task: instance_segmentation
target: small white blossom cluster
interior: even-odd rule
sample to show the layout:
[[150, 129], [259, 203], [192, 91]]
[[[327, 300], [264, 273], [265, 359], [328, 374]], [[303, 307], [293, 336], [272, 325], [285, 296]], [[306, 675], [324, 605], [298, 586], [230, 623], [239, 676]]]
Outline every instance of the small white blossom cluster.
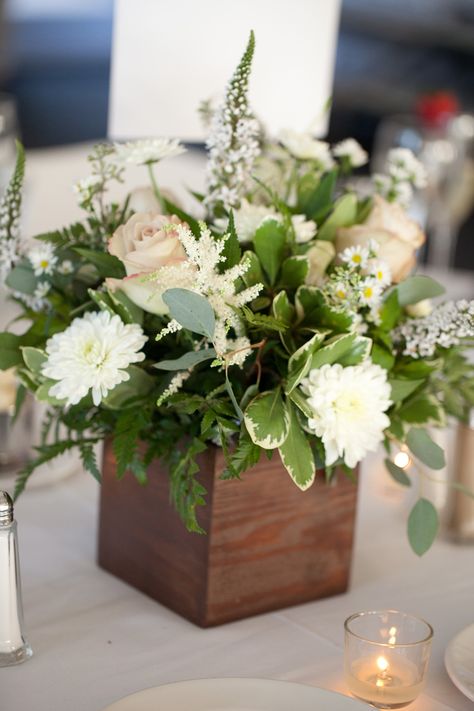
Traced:
[[368, 161], [368, 154], [356, 140], [352, 138], [348, 138], [332, 146], [332, 152], [335, 157], [344, 160], [346, 160], [351, 168], [357, 168], [365, 165]]
[[254, 38], [252, 33], [248, 46], [238, 66], [227, 87], [224, 101], [214, 114], [211, 124], [211, 132], [206, 144], [209, 151], [209, 158], [207, 166], [207, 176], [208, 192], [204, 203], [212, 212], [217, 205], [221, 205], [227, 211], [240, 205], [242, 199], [252, 186], [251, 176], [255, 160], [260, 155], [259, 136], [259, 125], [249, 107], [247, 94], [249, 77], [254, 48]]
[[32, 295], [27, 294], [23, 292], [15, 291], [12, 292], [13, 297], [25, 304], [25, 306], [35, 312], [43, 311], [48, 305], [46, 297], [50, 290], [51, 286], [47, 281], [40, 281], [37, 285]]
[[386, 174], [374, 174], [373, 181], [376, 192], [392, 202], [397, 202], [406, 207], [409, 205], [413, 196], [413, 187], [420, 189], [425, 187], [427, 183], [426, 169], [420, 161], [416, 158], [411, 150], [404, 148], [395, 148], [388, 151], [387, 161]]
[[[240, 263], [220, 273], [218, 267], [225, 259], [223, 252], [228, 235], [216, 240], [205, 224], [201, 223], [201, 234], [199, 240], [195, 237], [187, 225], [181, 224], [176, 227], [179, 238], [189, 259], [178, 266], [164, 266], [149, 277], [158, 284], [161, 291], [178, 286], [189, 289], [206, 297], [210, 303], [216, 315], [216, 324], [213, 342], [218, 358], [225, 359], [228, 365], [241, 365], [250, 352], [250, 342], [245, 334], [241, 320], [235, 310], [256, 298], [263, 287], [260, 283], [236, 293], [236, 281], [248, 271], [248, 263]], [[174, 319], [158, 335], [159, 339], [182, 328]], [[236, 339], [228, 338], [228, 333], [231, 328], [235, 331]]]
[[123, 143], [114, 143], [115, 152], [114, 158], [119, 164], [126, 165], [148, 165], [156, 163], [168, 157], [173, 157], [184, 153], [186, 150], [179, 140], [166, 138], [152, 138], [148, 139], [140, 139]]
[[24, 154], [22, 150], [18, 155], [17, 162], [14, 173], [7, 187], [0, 203], [0, 277], [2, 284], [15, 264], [22, 255], [24, 247], [20, 232], [19, 222], [20, 218], [21, 198], [24, 173]]
[[94, 212], [94, 199], [100, 199], [107, 188], [108, 183], [113, 180], [122, 182], [122, 178], [123, 168], [118, 161], [114, 161], [115, 155], [115, 148], [106, 144], [99, 144], [94, 147], [92, 153], [87, 157], [92, 169], [91, 174], [77, 181], [73, 186], [73, 190], [78, 197], [79, 204], [82, 208]]
[[124, 324], [118, 315], [112, 315], [106, 311], [101, 312], [87, 313], [81, 318], [76, 318], [66, 330], [51, 337], [46, 344], [47, 360], [42, 368], [42, 372], [46, 377], [56, 381], [49, 391], [50, 395], [65, 401], [65, 405], [75, 405], [90, 392], [94, 403], [97, 407], [104, 397], [120, 383], [131, 379], [126, 370], [130, 364], [143, 361], [146, 357], [142, 350], [147, 338], [138, 324]]
[[308, 132], [299, 132], [287, 129], [280, 133], [280, 141], [292, 156], [298, 160], [313, 161], [322, 172], [331, 170], [334, 166], [334, 162], [329, 143], [314, 138], [312, 134]]
[[180, 371], [173, 376], [169, 384], [158, 398], [156, 403], [158, 407], [166, 400], [171, 396], [177, 393], [181, 388], [186, 380], [190, 377], [192, 373], [192, 369], [188, 370]]
[[358, 330], [362, 332], [367, 329], [366, 320], [377, 324], [379, 320], [379, 311], [384, 291], [391, 284], [391, 274], [388, 265], [377, 258], [378, 244], [372, 241], [368, 247], [356, 246], [345, 249], [338, 257], [342, 264], [338, 265], [330, 275], [324, 286], [323, 290], [331, 305], [342, 308], [352, 314]]
[[410, 319], [395, 329], [393, 333], [394, 341], [398, 348], [402, 348], [402, 354], [416, 358], [430, 357], [434, 355], [437, 347], [447, 348], [459, 345], [465, 339], [474, 338], [474, 301], [460, 300], [456, 302], [451, 301], [437, 306], [427, 317]]
[[[282, 215], [276, 212], [272, 207], [250, 203], [244, 198], [241, 202], [241, 207], [233, 212], [235, 228], [239, 241], [245, 243], [252, 240], [257, 230], [266, 219], [274, 219], [280, 222], [283, 221]], [[291, 220], [295, 235], [295, 241], [298, 243], [305, 243], [311, 240], [317, 234], [317, 228], [316, 223], [312, 220], [308, 220], [305, 215], [299, 214], [292, 216]], [[228, 220], [224, 218], [220, 218], [215, 221], [215, 226], [219, 231], [224, 232], [227, 228]]]

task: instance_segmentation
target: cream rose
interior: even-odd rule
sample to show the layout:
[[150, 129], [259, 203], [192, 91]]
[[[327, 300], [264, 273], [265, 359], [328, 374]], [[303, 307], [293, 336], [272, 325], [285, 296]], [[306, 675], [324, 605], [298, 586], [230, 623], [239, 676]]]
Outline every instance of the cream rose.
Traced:
[[177, 230], [172, 228], [182, 222], [175, 216], [164, 216], [154, 212], [134, 214], [127, 223], [119, 227], [109, 241], [108, 252], [121, 260], [124, 265], [127, 275], [123, 280], [108, 278], [105, 283], [111, 291], [121, 290], [137, 305], [149, 312], [157, 314], [166, 314], [168, 310], [155, 283], [146, 279], [147, 275], [164, 266], [177, 266], [187, 260], [187, 255], [178, 237]]
[[375, 195], [373, 207], [365, 223], [350, 227], [338, 229], [336, 235], [336, 253], [341, 253], [344, 249], [358, 245], [365, 247], [369, 245], [370, 240], [377, 242], [379, 246], [378, 257], [390, 267], [393, 282], [397, 283], [406, 278], [416, 263], [416, 250], [424, 244], [425, 236], [418, 224], [410, 218], [399, 204], [388, 202], [379, 195]]
[[316, 240], [313, 246], [308, 251], [306, 254], [309, 264], [309, 270], [306, 278], [305, 283], [312, 286], [317, 286], [321, 284], [327, 268], [335, 256], [335, 250], [334, 246], [331, 242], [323, 240]]

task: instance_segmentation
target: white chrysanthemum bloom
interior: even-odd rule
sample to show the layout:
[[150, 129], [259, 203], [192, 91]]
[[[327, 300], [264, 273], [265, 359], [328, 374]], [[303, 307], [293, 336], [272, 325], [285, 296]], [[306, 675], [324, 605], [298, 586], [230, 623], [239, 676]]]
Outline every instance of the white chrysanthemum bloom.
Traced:
[[307, 420], [309, 429], [322, 439], [325, 448], [327, 465], [334, 464], [340, 456], [349, 467], [354, 467], [371, 451], [375, 451], [383, 439], [383, 432], [391, 423], [385, 412], [392, 404], [390, 399], [391, 389], [384, 369], [368, 360], [357, 366], [344, 367], [340, 364], [324, 365], [320, 368], [311, 370], [308, 377], [302, 382], [302, 389], [307, 397], [307, 403], [315, 415]]
[[139, 165], [152, 164], [164, 159], [164, 158], [177, 156], [185, 152], [185, 148], [178, 139], [160, 138], [142, 139], [121, 143], [115, 143], [115, 159], [118, 163], [132, 165]]
[[330, 145], [326, 142], [316, 139], [309, 133], [304, 133], [286, 129], [280, 133], [280, 141], [295, 158], [302, 160], [312, 160], [318, 162], [323, 170], [330, 170], [334, 165], [334, 161], [331, 154]]
[[54, 247], [49, 243], [43, 243], [32, 249], [28, 252], [27, 256], [34, 270], [34, 274], [37, 276], [44, 274], [51, 274], [57, 262], [57, 257], [55, 254]]
[[398, 181], [407, 181], [411, 183], [417, 188], [422, 188], [426, 186], [427, 182], [427, 177], [426, 170], [423, 164], [416, 158], [411, 150], [406, 148], [395, 148], [388, 151], [387, 162], [388, 168], [390, 175]]
[[360, 245], [354, 245], [356, 246], [349, 247], [343, 250], [339, 255], [341, 260], [345, 263], [354, 268], [355, 267], [366, 268], [370, 255], [369, 249]]
[[[235, 228], [239, 241], [243, 243], [251, 241], [259, 227], [266, 218], [278, 219], [278, 215], [273, 208], [261, 205], [257, 205], [250, 203], [245, 199], [242, 198], [240, 208], [233, 212]], [[220, 218], [215, 221], [215, 226], [222, 232], [226, 232], [228, 225], [228, 218]]]
[[293, 215], [291, 219], [297, 243], [305, 243], [313, 239], [317, 232], [317, 224], [312, 220], [307, 220], [305, 215]]
[[368, 161], [368, 154], [356, 140], [352, 138], [348, 138], [334, 145], [332, 151], [335, 157], [348, 159], [352, 167], [356, 168], [365, 165]]
[[56, 270], [62, 275], [69, 275], [73, 273], [74, 269], [74, 268], [73, 264], [71, 260], [63, 260], [59, 265]]
[[94, 404], [98, 406], [103, 398], [120, 383], [130, 379], [126, 369], [130, 364], [144, 360], [145, 355], [141, 350], [147, 338], [138, 324], [124, 324], [116, 314], [112, 316], [106, 311], [85, 314], [83, 318], [76, 318], [66, 330], [51, 337], [46, 344], [46, 351], [48, 358], [42, 369], [43, 375], [58, 382], [49, 389], [50, 395], [66, 401], [67, 406], [76, 404], [91, 391]]

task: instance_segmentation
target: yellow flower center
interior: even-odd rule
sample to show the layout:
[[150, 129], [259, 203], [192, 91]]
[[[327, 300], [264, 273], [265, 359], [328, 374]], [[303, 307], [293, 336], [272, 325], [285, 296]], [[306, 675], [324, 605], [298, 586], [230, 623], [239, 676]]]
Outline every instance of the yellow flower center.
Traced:
[[49, 265], [49, 261], [46, 259], [42, 259], [40, 262], [40, 264], [41, 268], [46, 269]]
[[374, 292], [372, 287], [370, 286], [366, 286], [364, 289], [363, 293], [365, 298], [369, 299], [372, 297]]
[[346, 294], [344, 290], [340, 289], [339, 288], [336, 292], [337, 297], [341, 299], [345, 298]]
[[362, 260], [362, 259], [360, 254], [356, 254], [352, 255], [352, 261], [356, 264], [360, 264]]
[[378, 270], [376, 274], [376, 277], [380, 282], [383, 278], [383, 272], [380, 270]]

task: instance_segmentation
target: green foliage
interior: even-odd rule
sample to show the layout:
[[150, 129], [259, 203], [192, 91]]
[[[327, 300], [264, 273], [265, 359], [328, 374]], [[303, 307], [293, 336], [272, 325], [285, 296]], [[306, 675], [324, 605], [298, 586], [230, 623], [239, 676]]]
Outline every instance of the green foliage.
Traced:
[[292, 404], [288, 402], [287, 406], [289, 413], [289, 427], [288, 434], [284, 442], [280, 445], [279, 450], [282, 461], [286, 469], [295, 483], [300, 489], [305, 490], [314, 482], [316, 471], [314, 459], [310, 445], [305, 434], [302, 429], [298, 420], [296, 411]]
[[169, 308], [171, 317], [175, 319], [181, 326], [195, 333], [201, 334], [212, 340], [214, 335], [215, 327], [215, 317], [214, 312], [208, 300], [204, 297], [187, 289], [175, 288], [169, 289], [163, 293], [163, 300]]
[[286, 259], [282, 264], [280, 282], [280, 286], [291, 289], [296, 288], [304, 284], [309, 271], [309, 263], [307, 257], [303, 256], [293, 256]]
[[101, 473], [97, 464], [95, 449], [94, 444], [84, 441], [79, 444], [79, 450], [82, 462], [84, 469], [90, 473], [100, 484], [102, 480]]
[[429, 467], [433, 469], [442, 469], [445, 465], [445, 457], [442, 448], [434, 442], [424, 428], [411, 428], [408, 433], [406, 439], [407, 444], [411, 452], [421, 461]]
[[337, 176], [337, 169], [327, 173], [320, 179], [315, 176], [311, 173], [306, 174], [300, 181], [298, 187], [298, 200], [297, 211], [306, 214], [307, 217], [314, 220], [319, 224], [321, 220], [330, 212], [332, 206], [333, 194], [335, 188]]
[[124, 476], [127, 470], [136, 469], [139, 458], [137, 451], [138, 443], [144, 429], [149, 423], [146, 412], [142, 409], [138, 410], [135, 408], [129, 410], [125, 410], [119, 413], [116, 419], [113, 435], [113, 450], [116, 460], [116, 475], [119, 480]]
[[191, 351], [178, 358], [171, 360], [163, 360], [155, 364], [154, 367], [158, 369], [170, 371], [181, 370], [186, 370], [198, 364], [207, 360], [214, 359], [216, 356], [216, 352], [214, 348], [209, 348], [198, 351]]
[[270, 284], [274, 284], [279, 273], [285, 252], [287, 236], [285, 228], [279, 221], [272, 219], [266, 219], [257, 230], [253, 239], [255, 251], [268, 278]]
[[384, 461], [386, 467], [389, 473], [395, 481], [403, 486], [411, 486], [411, 480], [403, 469], [395, 464], [392, 460], [386, 458]]
[[288, 434], [290, 422], [288, 411], [282, 398], [280, 388], [273, 391], [263, 392], [253, 399], [247, 407], [244, 414], [244, 420], [246, 428], [253, 442], [263, 449], [274, 449], [280, 447], [284, 442]]
[[444, 287], [429, 276], [416, 275], [408, 278], [400, 283], [397, 287], [399, 305], [404, 306], [414, 304], [422, 300], [439, 296], [445, 293]]
[[352, 318], [347, 312], [330, 307], [321, 289], [311, 286], [302, 286], [297, 290], [295, 302], [298, 316], [300, 320], [299, 324], [300, 328], [330, 328], [337, 332], [345, 331], [350, 329], [352, 325]]
[[241, 474], [246, 472], [258, 463], [262, 451], [260, 447], [253, 442], [249, 436], [245, 433], [240, 436], [238, 441], [234, 450], [228, 459], [226, 468], [220, 478], [225, 479], [240, 478]]
[[334, 239], [336, 231], [339, 227], [345, 227], [353, 225], [356, 221], [357, 215], [357, 196], [353, 193], [347, 193], [339, 198], [334, 204], [333, 210], [331, 214], [325, 221], [318, 233], [318, 239], [330, 241]]
[[21, 344], [21, 338], [17, 335], [6, 332], [2, 332], [0, 335], [0, 370], [6, 370], [22, 363]]
[[197, 515], [197, 507], [205, 505], [206, 488], [198, 480], [196, 476], [199, 472], [199, 466], [196, 460], [198, 455], [206, 450], [206, 444], [196, 437], [186, 445], [184, 452], [174, 453], [171, 458], [169, 469], [171, 500], [184, 523], [189, 531], [205, 534], [205, 532], [198, 522]]
[[31, 296], [35, 291], [38, 284], [38, 280], [31, 266], [26, 260], [22, 260], [9, 273], [5, 281], [6, 285], [11, 289]]
[[438, 515], [436, 510], [431, 502], [424, 498], [420, 498], [411, 510], [408, 521], [408, 538], [413, 551], [419, 556], [421, 556], [428, 551], [437, 535], [438, 527]]
[[286, 387], [286, 393], [289, 394], [298, 386], [301, 381], [308, 373], [311, 367], [314, 354], [320, 347], [327, 335], [327, 331], [323, 330], [315, 333], [313, 336], [291, 355], [288, 364], [288, 377]]
[[283, 321], [269, 315], [254, 313], [248, 306], [243, 306], [240, 310], [246, 322], [251, 326], [261, 330], [284, 332], [287, 328], [287, 324]]
[[232, 211], [230, 210], [228, 226], [226, 232], [229, 235], [226, 241], [222, 255], [225, 259], [221, 265], [223, 270], [228, 269], [239, 263], [242, 256], [242, 252], [237, 234], [235, 228], [234, 216]]
[[101, 251], [97, 251], [81, 247], [75, 247], [74, 251], [96, 267], [99, 274], [102, 278], [111, 277], [120, 279], [126, 276], [125, 268], [122, 262], [115, 256]]

